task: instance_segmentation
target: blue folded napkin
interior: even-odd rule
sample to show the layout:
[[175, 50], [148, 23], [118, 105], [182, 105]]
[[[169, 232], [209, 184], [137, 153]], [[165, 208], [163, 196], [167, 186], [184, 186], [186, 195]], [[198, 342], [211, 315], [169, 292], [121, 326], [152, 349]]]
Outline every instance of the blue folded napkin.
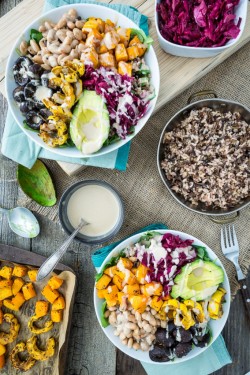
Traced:
[[[207, 375], [216, 371], [226, 365], [232, 363], [232, 360], [228, 352], [221, 334], [212, 345], [207, 350], [196, 357], [182, 363], [167, 365], [166, 366], [141, 362], [142, 365], [148, 375]], [[102, 263], [110, 252], [112, 250], [120, 243], [128, 237], [99, 249], [92, 254], [92, 261], [98, 273], [102, 264]], [[167, 225], [160, 223], [156, 223], [145, 227], [132, 234], [137, 234], [142, 232], [163, 229], [167, 229]]]
[[[73, 159], [68, 157], [64, 157], [44, 149], [27, 137], [15, 121], [9, 109], [7, 116], [2, 141], [2, 145], [1, 150], [2, 154], [16, 162], [25, 166], [31, 168], [37, 159], [38, 158], [43, 158], [89, 166], [96, 166], [104, 168], [117, 169], [122, 171], [126, 170], [130, 147], [130, 141], [117, 150], [111, 152], [100, 157], [88, 158], [81, 158]], [[121, 4], [106, 4], [95, 1], [81, 0], [46, 0], [43, 11], [46, 12], [56, 7], [77, 3], [86, 3], [97, 4], [113, 8], [126, 16], [132, 20], [148, 35], [148, 26], [147, 17], [143, 15], [135, 8]]]

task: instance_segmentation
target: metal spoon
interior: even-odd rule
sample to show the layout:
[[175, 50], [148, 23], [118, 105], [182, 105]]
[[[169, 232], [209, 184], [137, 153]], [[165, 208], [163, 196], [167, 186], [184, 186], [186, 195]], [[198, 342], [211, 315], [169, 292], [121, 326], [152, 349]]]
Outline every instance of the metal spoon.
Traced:
[[38, 222], [36, 218], [31, 211], [26, 208], [22, 207], [17, 207], [13, 209], [7, 210], [9, 209], [4, 209], [0, 207], [0, 213], [2, 213], [6, 215], [8, 220], [9, 225], [12, 231], [19, 235], [20, 236], [27, 238], [32, 238], [36, 237], [39, 233], [40, 231], [40, 227]]
[[55, 253], [52, 254], [40, 267], [37, 276], [37, 281], [40, 281], [47, 277], [54, 269], [59, 262], [62, 257], [66, 252], [69, 246], [77, 234], [84, 226], [90, 224], [83, 219], [81, 219], [80, 223], [76, 229]]

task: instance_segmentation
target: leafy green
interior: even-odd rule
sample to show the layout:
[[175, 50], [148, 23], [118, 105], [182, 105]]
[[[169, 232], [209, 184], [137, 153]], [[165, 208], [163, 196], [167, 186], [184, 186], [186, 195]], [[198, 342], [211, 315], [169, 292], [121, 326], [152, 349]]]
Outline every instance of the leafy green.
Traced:
[[116, 134], [113, 135], [109, 137], [108, 138], [103, 144], [103, 146], [107, 146], [112, 144], [115, 143], [120, 140], [119, 136]]
[[211, 260], [208, 255], [207, 252], [206, 247], [201, 246], [197, 245], [193, 245], [191, 246], [195, 248], [197, 253], [197, 257], [205, 261], [211, 261]]
[[18, 55], [21, 56], [22, 56], [22, 54], [19, 48], [16, 48], [15, 50]]
[[141, 242], [147, 247], [151, 246], [150, 245], [150, 240], [156, 236], [156, 235], [160, 235], [160, 233], [155, 231], [150, 231], [152, 232], [148, 232], [142, 236], [140, 238], [138, 242]]
[[68, 139], [64, 144], [59, 146], [61, 148], [72, 147], [76, 146], [75, 145], [71, 138], [68, 138]]
[[29, 127], [25, 119], [23, 122], [23, 126], [24, 128], [37, 133], [39, 132], [39, 130], [31, 129], [33, 128]]
[[32, 39], [36, 41], [38, 44], [39, 42], [43, 37], [43, 34], [37, 30], [35, 29], [31, 29], [30, 32], [30, 39]]
[[109, 260], [110, 261], [106, 263], [103, 268], [102, 271], [95, 275], [95, 277], [96, 283], [103, 275], [104, 271], [108, 268], [113, 266], [116, 265], [121, 257], [125, 257], [125, 254], [122, 250], [117, 256], [113, 257]]
[[107, 309], [107, 303], [108, 302], [104, 301], [101, 308], [101, 314], [100, 316], [102, 327], [107, 328], [105, 327], [109, 326], [109, 322], [107, 318], [104, 316], [105, 312]]
[[153, 43], [153, 39], [149, 36], [146, 35], [144, 31], [140, 29], [136, 29], [132, 28], [131, 31], [131, 39], [135, 36], [137, 36], [140, 40], [143, 43], [148, 45], [148, 47]]

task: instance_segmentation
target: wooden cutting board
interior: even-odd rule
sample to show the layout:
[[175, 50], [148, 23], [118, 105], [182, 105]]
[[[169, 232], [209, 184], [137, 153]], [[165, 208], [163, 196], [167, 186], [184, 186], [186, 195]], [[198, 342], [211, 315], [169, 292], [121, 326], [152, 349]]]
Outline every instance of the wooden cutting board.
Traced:
[[[209, 72], [244, 45], [250, 40], [250, 7], [248, 13], [245, 29], [241, 38], [238, 43], [234, 45], [224, 52], [215, 57], [203, 59], [195, 59], [178, 57], [167, 54], [160, 48], [157, 38], [154, 22], [154, 16], [155, 2], [152, 0], [127, 0], [126, 4], [136, 7], [142, 13], [149, 17], [150, 27], [150, 34], [154, 40], [154, 48], [157, 55], [160, 68], [161, 79], [159, 97], [155, 108], [155, 112], [191, 85]], [[44, 2], [44, 0], [23, 0], [22, 2], [1, 18], [0, 25], [1, 44], [0, 67], [0, 92], [5, 96], [5, 68], [10, 51], [14, 42], [22, 32], [33, 20], [41, 15]], [[84, 167], [78, 164], [58, 162], [67, 174], [72, 175]], [[122, 3], [122, 0], [102, 0], [102, 2], [109, 3]]]

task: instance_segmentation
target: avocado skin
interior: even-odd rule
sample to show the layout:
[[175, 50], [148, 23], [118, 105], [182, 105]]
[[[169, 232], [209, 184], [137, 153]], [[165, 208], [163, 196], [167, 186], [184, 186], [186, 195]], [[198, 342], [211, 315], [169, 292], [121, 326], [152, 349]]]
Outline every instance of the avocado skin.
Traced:
[[180, 297], [184, 299], [195, 299], [196, 301], [203, 300], [212, 295], [216, 290], [219, 284], [224, 281], [224, 273], [221, 267], [217, 266], [216, 264], [211, 261], [205, 261], [198, 259], [182, 267], [181, 273], [176, 276], [174, 280], [175, 285], [172, 287], [171, 296], [173, 298]]

